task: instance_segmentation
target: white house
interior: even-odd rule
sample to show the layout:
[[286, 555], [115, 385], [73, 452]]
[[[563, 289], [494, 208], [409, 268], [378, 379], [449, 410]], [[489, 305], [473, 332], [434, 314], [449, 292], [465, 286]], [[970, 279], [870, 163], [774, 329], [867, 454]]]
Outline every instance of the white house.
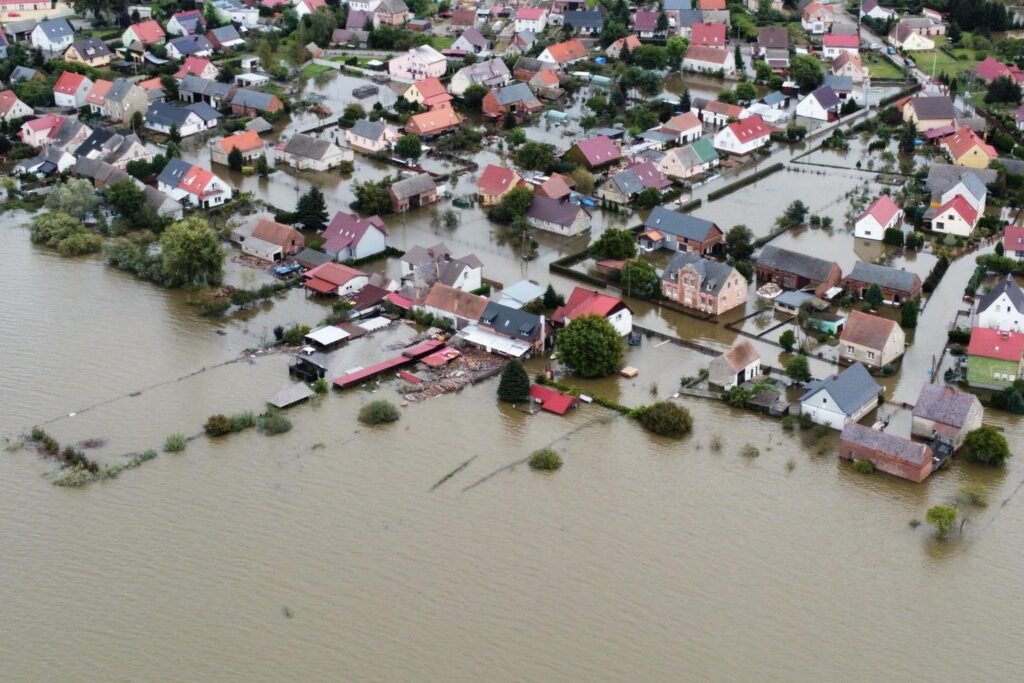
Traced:
[[875, 381], [863, 365], [855, 363], [838, 375], [834, 375], [825, 380], [809, 382], [805, 393], [800, 397], [801, 413], [809, 416], [815, 423], [826, 425], [841, 431], [847, 422], [857, 422], [877, 406], [879, 396], [883, 390]]
[[697, 72], [714, 73], [722, 72], [727, 76], [735, 73], [736, 67], [734, 51], [723, 47], [718, 47], [698, 45], [690, 45], [686, 51], [682, 65], [683, 69]]
[[339, 166], [346, 161], [353, 161], [354, 155], [351, 149], [344, 149], [329, 140], [318, 138], [298, 132], [286, 142], [279, 145], [275, 148], [276, 156], [278, 162], [290, 165], [300, 170], [325, 171]]
[[68, 71], [64, 71], [54, 85], [54, 101], [56, 106], [76, 109], [86, 105], [86, 96], [94, 82], [84, 75]]
[[373, 122], [368, 119], [361, 119], [345, 132], [346, 140], [351, 149], [364, 153], [372, 153], [384, 151], [393, 145], [400, 137], [397, 130], [381, 118]]
[[561, 235], [577, 235], [590, 228], [590, 214], [580, 206], [569, 202], [564, 202], [544, 196], [535, 195], [526, 214], [526, 219], [531, 226]]
[[548, 13], [546, 9], [538, 7], [524, 7], [516, 10], [514, 29], [515, 33], [519, 33], [523, 31], [529, 31], [536, 35], [542, 33], [547, 25], [547, 21]]
[[630, 334], [633, 328], [632, 319], [632, 310], [619, 298], [580, 287], [575, 287], [565, 304], [555, 310], [551, 318], [555, 325], [561, 327], [570, 324], [572, 320], [585, 315], [598, 315], [606, 319], [620, 336], [626, 336]]
[[447, 90], [453, 95], [460, 96], [472, 85], [480, 85], [490, 89], [505, 86], [511, 83], [512, 76], [507, 66], [503, 60], [496, 58], [465, 66], [453, 75]]
[[828, 85], [822, 85], [807, 96], [797, 104], [796, 115], [822, 121], [827, 121], [838, 114], [841, 104], [838, 96], [832, 87]]
[[324, 244], [322, 250], [338, 261], [358, 260], [384, 252], [387, 248], [388, 229], [382, 219], [376, 215], [365, 218], [339, 210], [335, 215], [323, 233]]
[[879, 0], [864, 0], [860, 7], [860, 18], [867, 17], [881, 21], [885, 21], [891, 18], [895, 18], [899, 15], [895, 10], [883, 7], [879, 4]]
[[185, 202], [196, 208], [210, 208], [224, 204], [233, 197], [233, 189], [210, 170], [189, 163], [177, 158], [171, 158], [158, 177], [158, 189], [176, 201]]
[[894, 228], [900, 228], [903, 221], [904, 213], [891, 197], [887, 194], [883, 194], [868, 207], [855, 222], [855, 238], [869, 239], [880, 241], [884, 238], [885, 231]]
[[175, 126], [182, 139], [206, 130], [206, 124], [203, 118], [195, 112], [187, 108], [178, 106], [161, 101], [154, 101], [149, 106], [144, 115], [144, 127], [168, 135]]
[[802, 9], [801, 24], [805, 32], [813, 34], [821, 34], [828, 33], [835, 21], [835, 11], [832, 5], [824, 4], [817, 2], [811, 2]]
[[760, 148], [769, 142], [771, 133], [775, 131], [775, 128], [766, 124], [760, 116], [754, 115], [730, 124], [718, 132], [714, 137], [714, 146], [716, 150], [720, 150], [735, 155], [746, 155]]
[[1005, 279], [978, 300], [977, 319], [976, 326], [1003, 331], [1016, 332], [1024, 332], [1024, 292], [1011, 275], [1007, 275]]
[[834, 60], [842, 54], [859, 55], [860, 39], [857, 34], [843, 34], [834, 33], [823, 36], [823, 49], [822, 54], [825, 59], [830, 60]]
[[74, 30], [68, 21], [62, 18], [45, 20], [38, 23], [30, 34], [30, 41], [33, 47], [39, 48], [45, 53], [53, 54], [62, 53], [74, 42]]
[[422, 45], [413, 48], [389, 60], [388, 65], [389, 72], [393, 79], [405, 82], [412, 82], [433, 77], [439, 78], [444, 75], [447, 69], [447, 60], [440, 52], [428, 45]]
[[759, 353], [749, 340], [743, 340], [710, 362], [708, 378], [709, 383], [727, 390], [749, 381], [753, 381], [762, 374], [761, 358]]
[[962, 196], [967, 203], [980, 215], [984, 213], [986, 207], [987, 189], [984, 183], [973, 173], [965, 173], [954, 186], [943, 192], [940, 198], [940, 204], [944, 205], [958, 196]]
[[242, 4], [240, 0], [213, 0], [212, 5], [215, 13], [218, 19], [222, 21], [235, 23], [247, 29], [255, 28], [259, 23], [259, 11], [258, 7], [250, 7]]
[[967, 237], [971, 235], [977, 225], [979, 214], [962, 195], [958, 195], [940, 206], [931, 220], [931, 229], [936, 232], [963, 237]]

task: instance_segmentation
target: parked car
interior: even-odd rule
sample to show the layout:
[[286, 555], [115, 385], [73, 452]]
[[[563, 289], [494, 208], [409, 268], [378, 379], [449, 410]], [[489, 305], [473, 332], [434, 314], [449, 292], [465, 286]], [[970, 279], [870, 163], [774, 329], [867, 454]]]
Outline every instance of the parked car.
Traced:
[[889, 46], [887, 49], [887, 53], [890, 55], [894, 55], [896, 54], [896, 50], [893, 46]]

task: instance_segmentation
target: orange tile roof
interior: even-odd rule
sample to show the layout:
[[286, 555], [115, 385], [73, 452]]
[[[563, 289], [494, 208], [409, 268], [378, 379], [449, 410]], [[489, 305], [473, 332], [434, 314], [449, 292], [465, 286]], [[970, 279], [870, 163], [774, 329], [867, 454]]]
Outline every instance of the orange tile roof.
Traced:
[[112, 81], [102, 79], [95, 81], [92, 87], [87, 94], [86, 99], [87, 103], [99, 106], [105, 105], [106, 97], [113, 84]]
[[581, 41], [575, 39], [549, 46], [547, 50], [552, 57], [557, 63], [562, 64], [575, 60], [584, 58], [588, 55], [586, 48]]
[[243, 131], [227, 137], [223, 138], [218, 144], [225, 153], [230, 153], [233, 149], [237, 149], [241, 152], [246, 152], [261, 148], [263, 143], [258, 134], [254, 131]]
[[963, 126], [952, 135], [942, 140], [941, 144], [945, 146], [954, 160], [959, 159], [972, 149], [976, 145], [980, 147], [987, 156], [994, 158], [998, 157], [998, 153], [994, 148], [979, 137], [973, 130], [966, 126]]

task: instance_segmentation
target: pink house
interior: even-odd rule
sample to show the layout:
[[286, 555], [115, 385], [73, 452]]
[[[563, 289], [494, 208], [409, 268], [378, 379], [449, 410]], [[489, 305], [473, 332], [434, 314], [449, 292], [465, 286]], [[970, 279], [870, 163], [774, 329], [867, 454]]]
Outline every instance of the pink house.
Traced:
[[388, 64], [389, 72], [392, 78], [401, 81], [412, 82], [433, 77], [440, 77], [445, 74], [447, 67], [446, 57], [429, 45], [420, 45], [391, 59]]

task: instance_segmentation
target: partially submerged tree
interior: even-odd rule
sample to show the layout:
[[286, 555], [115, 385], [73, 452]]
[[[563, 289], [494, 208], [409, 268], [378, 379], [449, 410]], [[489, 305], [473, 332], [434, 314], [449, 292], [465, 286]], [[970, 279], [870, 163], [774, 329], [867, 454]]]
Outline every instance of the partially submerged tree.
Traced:
[[321, 230], [326, 227], [328, 216], [324, 197], [320, 189], [314, 186], [299, 198], [295, 214], [295, 221], [302, 224], [304, 228], [314, 230]]
[[502, 371], [498, 391], [498, 396], [500, 400], [512, 403], [521, 403], [529, 400], [530, 384], [530, 379], [523, 365], [517, 360], [511, 360]]
[[599, 377], [611, 374], [617, 370], [621, 362], [623, 353], [622, 340], [618, 333], [606, 318], [596, 315], [584, 315], [574, 319], [556, 336], [556, 347], [560, 361], [582, 377]]
[[787, 362], [785, 369], [786, 375], [795, 381], [800, 382], [807, 382], [812, 379], [807, 358], [806, 356], [800, 354], [795, 356]]
[[926, 520], [935, 527], [936, 535], [940, 538], [944, 538], [948, 533], [953, 523], [957, 519], [958, 513], [956, 508], [946, 505], [935, 505], [928, 509], [926, 515]]
[[225, 254], [219, 242], [218, 235], [208, 224], [206, 220], [197, 216], [193, 216], [171, 224], [160, 238], [163, 278], [166, 285], [170, 287], [199, 287], [219, 285], [223, 278], [223, 262]]
[[643, 428], [652, 433], [662, 436], [677, 438], [684, 436], [692, 430], [692, 417], [687, 409], [671, 401], [661, 401], [637, 410], [636, 417]]
[[964, 442], [969, 456], [973, 461], [996, 466], [1002, 466], [1008, 458], [1012, 457], [1006, 438], [997, 430], [993, 427], [988, 425], [983, 426], [968, 433]]
[[632, 233], [626, 229], [608, 227], [595, 242], [591, 244], [589, 250], [592, 257], [599, 260], [606, 259], [624, 260], [633, 258], [636, 254], [636, 242]]

